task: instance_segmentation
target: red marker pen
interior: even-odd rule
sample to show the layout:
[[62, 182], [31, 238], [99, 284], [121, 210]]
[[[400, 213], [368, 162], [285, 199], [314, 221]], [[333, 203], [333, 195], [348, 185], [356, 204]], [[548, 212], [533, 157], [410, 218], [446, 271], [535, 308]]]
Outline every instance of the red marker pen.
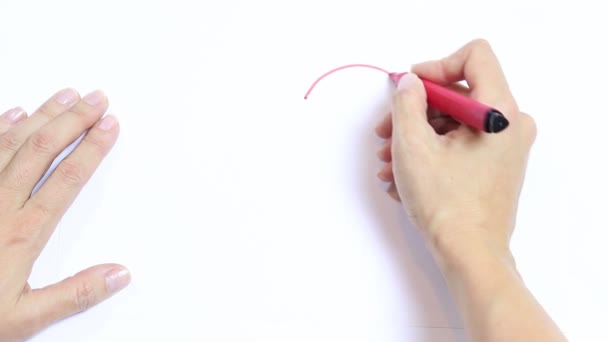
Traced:
[[[470, 126], [489, 133], [497, 133], [503, 130], [509, 125], [509, 121], [505, 118], [503, 114], [497, 110], [430, 81], [421, 78], [427, 94], [427, 101], [429, 105], [443, 113], [451, 116], [455, 119]], [[389, 75], [392, 81], [397, 84], [402, 76], [407, 73], [390, 73]]]

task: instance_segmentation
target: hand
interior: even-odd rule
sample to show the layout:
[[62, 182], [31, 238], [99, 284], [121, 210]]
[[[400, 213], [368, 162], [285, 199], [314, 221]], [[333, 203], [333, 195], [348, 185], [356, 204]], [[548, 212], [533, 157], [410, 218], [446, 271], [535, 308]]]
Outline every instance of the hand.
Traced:
[[[22, 109], [16, 108], [7, 112], [0, 117], [0, 341], [21, 341], [37, 333], [52, 323], [84, 310], [106, 299], [129, 283], [130, 279], [129, 272], [122, 266], [113, 264], [99, 265], [88, 269], [58, 283], [41, 289], [31, 289], [27, 282], [34, 263], [63, 215], [117, 139], [119, 131], [118, 123], [113, 116], [102, 118], [108, 106], [106, 96], [98, 90], [81, 99], [77, 92], [71, 89], [66, 89], [57, 93], [29, 117]], [[62, 161], [40, 189], [32, 196], [32, 191], [56, 156], [88, 129], [88, 133], [74, 151]]]
[[[399, 197], [403, 200], [404, 208], [411, 219], [423, 232], [431, 244], [450, 242], [455, 238], [474, 236], [490, 242], [497, 248], [506, 250], [513, 229], [519, 195], [523, 180], [529, 152], [536, 135], [535, 125], [531, 117], [519, 111], [497, 59], [488, 43], [484, 41], [474, 41], [443, 60], [422, 63], [413, 67], [412, 72], [402, 78], [393, 100], [393, 115], [389, 115], [377, 128], [377, 133], [388, 140], [379, 153], [379, 157], [388, 164], [379, 173], [380, 179], [394, 183]], [[465, 80], [470, 88], [461, 87], [459, 91], [502, 112], [510, 120], [510, 126], [504, 131], [497, 134], [487, 134], [456, 123], [438, 114], [427, 116], [426, 94], [423, 86], [416, 74], [439, 84], [454, 86], [455, 82]]]
[[[384, 180], [392, 182], [410, 218], [422, 231], [461, 313], [471, 341], [565, 341], [559, 329], [525, 286], [517, 270], [509, 249], [509, 243], [514, 225], [519, 195], [523, 180], [529, 152], [536, 135], [535, 122], [527, 115], [520, 112], [512, 96], [498, 61], [488, 43], [484, 41], [473, 41], [446, 59], [414, 65], [412, 73], [402, 76], [393, 100], [393, 115], [381, 123], [376, 132], [382, 137], [390, 139], [378, 154], [388, 165], [378, 174]], [[424, 85], [416, 75], [447, 86], [465, 79], [470, 89], [459, 89], [465, 94], [502, 112], [511, 123], [506, 130], [496, 134], [487, 134], [462, 125], [453, 124], [440, 130], [430, 126]]]

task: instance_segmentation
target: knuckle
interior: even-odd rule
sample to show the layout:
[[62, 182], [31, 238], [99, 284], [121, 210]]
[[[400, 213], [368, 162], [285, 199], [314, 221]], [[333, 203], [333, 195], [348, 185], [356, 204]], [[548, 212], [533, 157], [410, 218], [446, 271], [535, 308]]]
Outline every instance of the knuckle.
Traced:
[[36, 132], [30, 140], [31, 144], [35, 152], [42, 154], [49, 154], [55, 152], [56, 148], [56, 143], [55, 139], [52, 134], [45, 132]]
[[[442, 77], [446, 77], [445, 76], [446, 71], [450, 71], [457, 70], [459, 67], [458, 59], [451, 56], [449, 56], [443, 58], [439, 60], [440, 67], [439, 69]], [[464, 53], [460, 51], [456, 53], [461, 55]]]
[[58, 111], [53, 104], [52, 105], [50, 101], [43, 104], [38, 108], [37, 113], [42, 116], [46, 117], [47, 119], [51, 119], [55, 117], [58, 113], [57, 114]]
[[32, 229], [23, 227], [15, 230], [6, 238], [7, 247], [16, 247], [29, 245], [35, 239], [35, 235]]
[[97, 134], [93, 134], [89, 133], [83, 139], [84, 143], [85, 142], [94, 148], [99, 154], [100, 155], [105, 155], [106, 151], [108, 147], [106, 146], [108, 145], [105, 139], [101, 136]]
[[21, 144], [20, 140], [17, 138], [15, 134], [9, 131], [1, 136], [0, 137], [0, 148], [7, 150], [11, 152], [15, 152], [20, 148]]
[[522, 123], [523, 128], [526, 135], [531, 141], [535, 141], [536, 138], [538, 133], [538, 128], [536, 123], [534, 119], [529, 115], [525, 113], [521, 113]]
[[53, 211], [50, 206], [40, 201], [36, 201], [28, 212], [25, 216], [24, 223], [33, 226], [38, 226], [43, 224], [49, 218], [53, 216]]
[[77, 286], [74, 297], [74, 304], [77, 311], [81, 312], [86, 310], [90, 308], [95, 302], [94, 290], [92, 285], [87, 282], [82, 282]]
[[59, 175], [61, 181], [66, 185], [80, 185], [84, 182], [85, 176], [84, 178], [82, 167], [78, 163], [70, 159], [66, 159], [60, 163], [56, 170]]

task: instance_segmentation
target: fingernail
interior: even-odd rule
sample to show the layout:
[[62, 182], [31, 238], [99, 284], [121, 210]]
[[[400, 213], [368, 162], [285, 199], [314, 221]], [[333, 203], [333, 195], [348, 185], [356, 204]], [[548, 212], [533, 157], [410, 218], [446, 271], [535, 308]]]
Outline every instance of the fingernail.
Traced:
[[11, 124], [17, 123], [19, 121], [26, 115], [25, 111], [21, 108], [19, 106], [8, 111], [1, 116], [6, 120], [4, 121], [6, 121]]
[[130, 283], [131, 279], [129, 270], [123, 268], [118, 269], [114, 269], [107, 273], [105, 278], [106, 284], [106, 290], [111, 294], [119, 291], [126, 287]]
[[86, 95], [83, 99], [86, 103], [92, 106], [96, 106], [102, 103], [105, 99], [105, 95], [102, 91], [98, 90], [95, 91]]
[[78, 93], [74, 90], [70, 88], [62, 90], [55, 95], [55, 101], [63, 105], [74, 105], [78, 98]]
[[98, 124], [98, 127], [102, 130], [107, 131], [113, 128], [117, 121], [115, 117], [111, 115], [109, 115], [103, 118], [102, 118]]
[[416, 78], [416, 76], [415, 75], [411, 73], [407, 73], [400, 78], [397, 89], [406, 89], [410, 87], [415, 82]]

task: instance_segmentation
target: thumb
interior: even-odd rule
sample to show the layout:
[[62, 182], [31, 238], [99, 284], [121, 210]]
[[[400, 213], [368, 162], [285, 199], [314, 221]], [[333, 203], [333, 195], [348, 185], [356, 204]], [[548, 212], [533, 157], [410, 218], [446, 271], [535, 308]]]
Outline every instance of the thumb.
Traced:
[[414, 138], [418, 140], [422, 138], [427, 139], [433, 131], [427, 120], [427, 96], [422, 82], [418, 76], [412, 73], [406, 73], [399, 80], [396, 91], [393, 97], [393, 137], [399, 137], [407, 139]]
[[39, 289], [24, 294], [19, 304], [22, 308], [21, 313], [25, 322], [29, 322], [27, 328], [36, 329], [31, 333], [35, 333], [57, 321], [86, 310], [110, 297], [114, 294], [127, 286], [130, 282], [130, 272], [123, 266], [115, 264], [104, 264], [95, 266], [82, 271], [58, 283]]

